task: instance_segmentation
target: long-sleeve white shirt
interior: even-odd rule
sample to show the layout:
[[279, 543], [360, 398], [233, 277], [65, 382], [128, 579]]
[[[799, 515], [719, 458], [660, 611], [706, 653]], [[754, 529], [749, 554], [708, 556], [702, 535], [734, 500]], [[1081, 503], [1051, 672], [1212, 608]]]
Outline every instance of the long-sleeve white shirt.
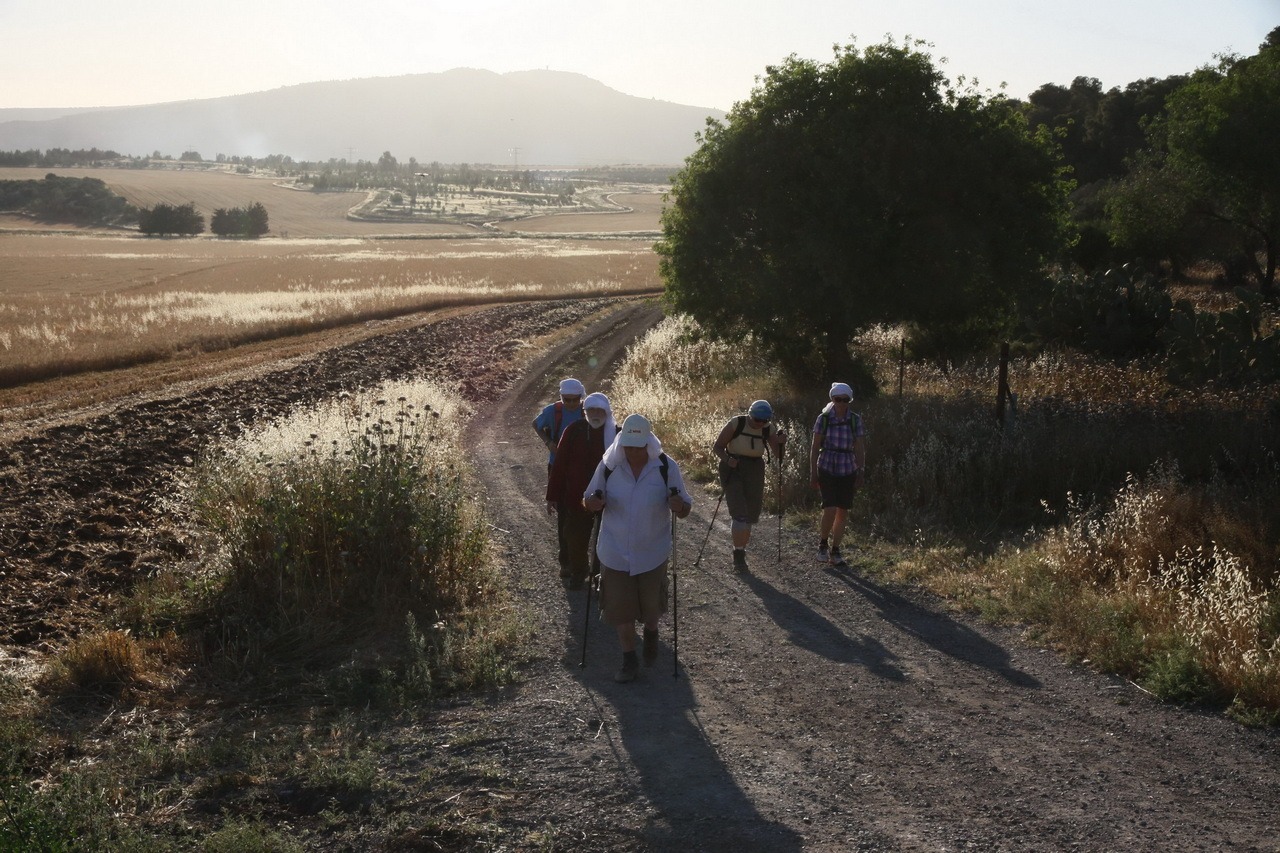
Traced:
[[671, 488], [675, 488], [683, 501], [692, 506], [692, 499], [687, 492], [678, 465], [668, 457], [667, 482], [663, 482], [659, 459], [650, 457], [637, 479], [624, 459], [605, 479], [605, 465], [609, 458], [608, 454], [599, 464], [583, 497], [587, 498], [599, 490], [603, 492], [606, 501], [597, 542], [597, 554], [602, 564], [612, 569], [635, 575], [655, 569], [669, 558], [672, 546], [672, 513], [667, 504]]

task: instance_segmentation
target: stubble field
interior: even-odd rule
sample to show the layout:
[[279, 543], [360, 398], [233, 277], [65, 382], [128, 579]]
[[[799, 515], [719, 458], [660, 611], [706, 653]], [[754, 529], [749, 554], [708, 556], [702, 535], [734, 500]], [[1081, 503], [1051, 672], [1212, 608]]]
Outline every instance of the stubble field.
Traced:
[[[135, 205], [194, 203], [206, 217], [213, 209], [262, 202], [271, 216], [272, 236], [256, 241], [221, 240], [207, 235], [194, 238], [147, 238], [128, 231], [34, 228], [24, 219], [0, 216], [0, 386], [88, 370], [125, 366], [336, 326], [400, 316], [417, 310], [512, 300], [637, 294], [658, 290], [653, 237], [662, 203], [660, 193], [625, 193], [618, 212], [536, 217], [489, 229], [438, 223], [372, 223], [347, 219], [347, 210], [365, 194], [300, 192], [264, 179], [217, 172], [69, 169], [57, 173], [100, 178]], [[3, 169], [0, 179], [31, 179], [43, 170]]]

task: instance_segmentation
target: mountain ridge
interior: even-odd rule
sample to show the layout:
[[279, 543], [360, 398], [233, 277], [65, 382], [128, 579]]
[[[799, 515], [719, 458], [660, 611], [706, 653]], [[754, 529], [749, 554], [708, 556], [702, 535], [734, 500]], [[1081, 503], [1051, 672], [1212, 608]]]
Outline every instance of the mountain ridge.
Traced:
[[458, 68], [443, 72], [303, 83], [238, 95], [133, 106], [55, 110], [52, 118], [10, 118], [0, 109], [0, 150], [98, 147], [138, 157], [156, 150], [169, 155], [195, 149], [208, 159], [218, 154], [261, 157], [281, 153], [298, 160], [361, 159], [375, 161], [386, 150], [402, 161], [497, 164], [521, 167], [630, 164], [677, 165], [696, 149], [696, 136], [708, 118], [723, 118], [723, 111], [625, 95], [588, 76], [572, 72], [537, 70], [500, 73], [478, 69]]

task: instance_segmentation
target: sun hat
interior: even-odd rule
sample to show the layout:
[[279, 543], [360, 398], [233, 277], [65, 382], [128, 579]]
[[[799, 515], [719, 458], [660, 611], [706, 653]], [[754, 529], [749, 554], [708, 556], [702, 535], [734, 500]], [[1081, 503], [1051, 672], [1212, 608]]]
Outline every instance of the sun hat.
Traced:
[[767, 400], [756, 400], [749, 407], [748, 413], [751, 417], [761, 421], [768, 421], [772, 419], [773, 415], [773, 411], [771, 406]]
[[576, 395], [581, 396], [585, 394], [585, 387], [580, 381], [574, 378], [564, 378], [559, 385], [559, 393], [562, 395]]
[[829, 398], [833, 398], [839, 396], [845, 396], [852, 399], [854, 395], [851, 386], [845, 383], [837, 382], [832, 384], [829, 394]]
[[617, 439], [618, 443], [624, 447], [647, 447], [652, 430], [650, 421], [641, 414], [631, 414], [625, 420]]

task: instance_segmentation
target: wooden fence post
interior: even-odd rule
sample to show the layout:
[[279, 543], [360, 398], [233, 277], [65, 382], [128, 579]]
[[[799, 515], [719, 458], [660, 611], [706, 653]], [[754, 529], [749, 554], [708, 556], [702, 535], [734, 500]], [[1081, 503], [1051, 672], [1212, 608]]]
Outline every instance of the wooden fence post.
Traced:
[[1001, 428], [1005, 425], [1006, 409], [1009, 397], [1008, 372], [1009, 348], [1008, 342], [1004, 342], [1001, 346], [999, 369], [996, 414], [997, 422]]

